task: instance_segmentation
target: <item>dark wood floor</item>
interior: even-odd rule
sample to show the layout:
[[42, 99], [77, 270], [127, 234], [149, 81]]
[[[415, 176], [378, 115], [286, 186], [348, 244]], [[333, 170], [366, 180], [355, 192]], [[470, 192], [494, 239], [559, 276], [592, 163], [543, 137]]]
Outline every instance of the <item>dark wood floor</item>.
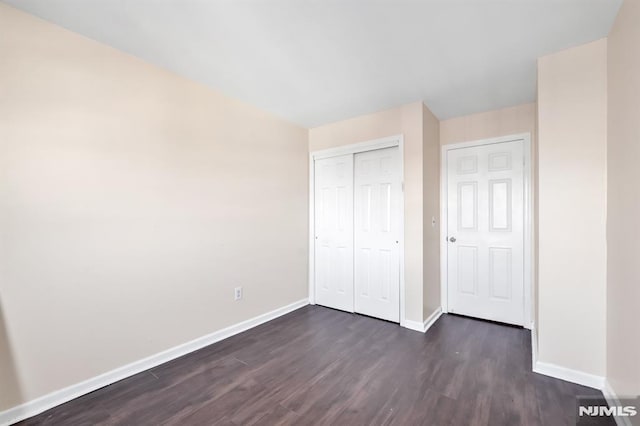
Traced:
[[[425, 334], [401, 328], [395, 324], [320, 307], [308, 306], [290, 314], [206, 348], [94, 392], [20, 423], [24, 425], [240, 425], [305, 424], [492, 425], [575, 425], [576, 395], [603, 396], [600, 392], [531, 372], [530, 333], [526, 330], [446, 314]], [[611, 419], [603, 419], [603, 424], [614, 424]]]

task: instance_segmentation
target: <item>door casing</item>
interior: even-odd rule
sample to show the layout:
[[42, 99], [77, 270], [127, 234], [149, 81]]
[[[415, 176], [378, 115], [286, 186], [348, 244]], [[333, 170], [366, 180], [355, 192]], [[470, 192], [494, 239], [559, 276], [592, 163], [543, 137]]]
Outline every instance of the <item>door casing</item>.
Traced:
[[533, 290], [534, 272], [532, 265], [534, 264], [533, 214], [534, 216], [533, 205], [531, 138], [530, 133], [525, 133], [500, 137], [452, 144], [442, 145], [441, 150], [441, 174], [440, 229], [441, 243], [440, 247], [441, 269], [441, 305], [443, 314], [448, 312], [448, 252], [447, 248], [448, 232], [448, 198], [447, 178], [448, 174], [447, 155], [449, 150], [516, 141], [523, 141], [524, 149], [524, 171], [523, 175], [524, 181], [524, 323], [525, 328], [530, 329], [534, 326], [533, 309], [532, 302], [534, 298]]
[[399, 302], [400, 316], [400, 326], [406, 327], [405, 310], [405, 266], [404, 258], [405, 228], [404, 223], [405, 219], [404, 198], [404, 164], [403, 135], [396, 135], [388, 137], [332, 148], [310, 152], [309, 161], [309, 273], [308, 277], [309, 287], [309, 304], [315, 304], [315, 207], [315, 160], [342, 155], [351, 154], [398, 146], [399, 162], [402, 190], [400, 194], [400, 226], [399, 249], [400, 275], [400, 298]]

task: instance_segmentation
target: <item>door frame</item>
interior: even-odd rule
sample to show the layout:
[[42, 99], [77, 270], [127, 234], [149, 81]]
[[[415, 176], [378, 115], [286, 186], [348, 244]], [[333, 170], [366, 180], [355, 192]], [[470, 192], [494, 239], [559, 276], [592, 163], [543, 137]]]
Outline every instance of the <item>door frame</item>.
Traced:
[[533, 325], [533, 305], [534, 295], [533, 291], [534, 273], [533, 267], [534, 261], [534, 252], [533, 223], [534, 219], [533, 198], [533, 176], [531, 144], [531, 133], [526, 133], [517, 134], [493, 138], [443, 145], [441, 149], [441, 170], [440, 231], [441, 243], [440, 247], [441, 257], [441, 305], [443, 313], [448, 313], [448, 246], [447, 242], [448, 238], [447, 232], [448, 226], [448, 190], [447, 186], [448, 176], [448, 170], [447, 153], [451, 150], [517, 141], [523, 141], [524, 161], [523, 177], [524, 181], [524, 248], [524, 328], [531, 329]]
[[404, 180], [404, 143], [403, 134], [391, 136], [322, 150], [311, 151], [309, 155], [309, 267], [308, 281], [309, 303], [315, 306], [315, 204], [315, 160], [350, 154], [354, 155], [358, 153], [387, 148], [398, 147], [400, 159], [399, 163], [401, 180], [400, 207], [399, 265], [400, 271], [399, 276], [400, 295], [399, 299], [400, 319], [400, 326], [406, 327], [405, 312], [405, 269], [404, 265], [405, 223]]

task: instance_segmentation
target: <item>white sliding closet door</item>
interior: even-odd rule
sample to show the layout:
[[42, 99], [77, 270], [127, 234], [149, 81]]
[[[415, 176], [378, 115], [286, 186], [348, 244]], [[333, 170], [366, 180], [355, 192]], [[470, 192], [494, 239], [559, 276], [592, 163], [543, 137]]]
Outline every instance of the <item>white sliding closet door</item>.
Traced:
[[399, 151], [398, 146], [355, 154], [355, 312], [395, 322], [400, 321], [400, 273], [399, 254], [401, 199], [401, 180]]
[[317, 304], [350, 312], [354, 312], [353, 259], [353, 154], [315, 160], [315, 298]]

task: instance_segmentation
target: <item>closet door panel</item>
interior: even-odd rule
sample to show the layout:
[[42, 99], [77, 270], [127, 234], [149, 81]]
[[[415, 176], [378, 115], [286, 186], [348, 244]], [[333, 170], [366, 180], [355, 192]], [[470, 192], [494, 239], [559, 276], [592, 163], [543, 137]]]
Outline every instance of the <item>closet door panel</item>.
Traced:
[[353, 263], [354, 259], [353, 230], [353, 154], [341, 156], [315, 160], [315, 198], [314, 202], [315, 234], [315, 300], [317, 304], [350, 312], [354, 312], [354, 302], [353, 298], [354, 284]]
[[354, 192], [355, 196], [355, 241], [355, 312], [395, 322], [400, 322], [400, 272], [399, 255], [401, 200], [401, 179], [399, 151], [398, 147], [394, 147], [355, 154]]

